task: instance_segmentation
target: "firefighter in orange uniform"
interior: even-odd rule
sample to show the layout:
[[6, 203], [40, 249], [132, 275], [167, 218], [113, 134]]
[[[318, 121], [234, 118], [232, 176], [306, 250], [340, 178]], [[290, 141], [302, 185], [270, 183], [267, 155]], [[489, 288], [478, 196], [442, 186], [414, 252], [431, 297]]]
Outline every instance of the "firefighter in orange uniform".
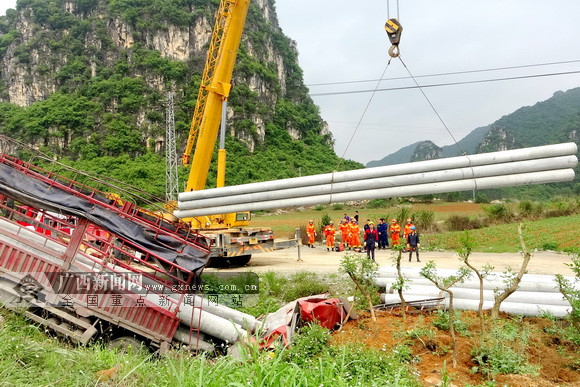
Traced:
[[349, 236], [349, 232], [350, 228], [348, 223], [347, 223], [346, 219], [342, 219], [339, 228], [341, 234], [342, 242], [345, 248], [349, 246], [349, 241], [350, 243]]
[[314, 225], [313, 220], [309, 220], [309, 223], [306, 228], [306, 232], [308, 237], [308, 247], [314, 248], [314, 244], [316, 235], [317, 235], [315, 226]]
[[391, 236], [392, 246], [395, 246], [399, 245], [400, 241], [400, 235], [401, 229], [399, 224], [398, 224], [396, 219], [391, 219], [391, 224], [389, 228], [389, 232]]
[[[403, 231], [403, 240], [406, 241], [409, 234], [412, 232], [411, 227], [414, 227], [414, 225], [411, 218], [407, 218], [406, 223], [404, 226]], [[405, 243], [406, 245], [406, 242]]]
[[407, 218], [407, 220], [403, 230], [403, 237], [406, 242], [408, 235], [412, 232], [411, 227], [415, 226], [414, 225], [411, 218]]
[[350, 224], [350, 246], [351, 246], [356, 249], [361, 247], [360, 236], [360, 229], [354, 218], [353, 218]]
[[334, 243], [335, 235], [336, 231], [334, 227], [333, 221], [329, 221], [331, 222], [323, 229], [323, 232], [326, 238], [326, 243], [327, 251], [333, 250], [334, 248]]

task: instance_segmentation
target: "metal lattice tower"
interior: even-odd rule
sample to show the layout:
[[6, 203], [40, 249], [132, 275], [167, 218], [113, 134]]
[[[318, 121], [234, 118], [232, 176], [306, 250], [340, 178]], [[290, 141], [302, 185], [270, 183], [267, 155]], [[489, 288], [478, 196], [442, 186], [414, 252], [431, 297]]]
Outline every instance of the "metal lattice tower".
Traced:
[[176, 137], [174, 115], [174, 107], [173, 92], [168, 93], [166, 112], [166, 139], [165, 143], [166, 165], [166, 192], [165, 194], [167, 202], [176, 201], [177, 199], [179, 185], [178, 180], [178, 161], [176, 149]]

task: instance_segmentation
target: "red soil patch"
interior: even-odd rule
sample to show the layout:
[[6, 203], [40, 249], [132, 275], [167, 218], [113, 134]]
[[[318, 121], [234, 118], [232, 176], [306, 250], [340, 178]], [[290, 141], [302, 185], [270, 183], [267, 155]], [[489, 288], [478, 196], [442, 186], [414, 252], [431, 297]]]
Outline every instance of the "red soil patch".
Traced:
[[472, 215], [477, 213], [481, 213], [481, 204], [474, 203], [460, 202], [452, 202], [448, 203], [426, 204], [413, 204], [413, 211], [426, 210], [432, 211], [436, 213], [457, 214], [468, 215]]
[[[472, 368], [478, 365], [472, 361], [470, 353], [479, 340], [479, 325], [475, 312], [463, 312], [462, 320], [468, 322], [470, 337], [457, 335], [458, 343], [458, 355], [457, 368], [452, 368], [452, 341], [448, 332], [439, 330], [432, 325], [432, 321], [437, 317], [432, 314], [408, 314], [406, 320], [396, 313], [382, 311], [377, 314], [376, 330], [369, 315], [363, 315], [359, 320], [347, 322], [341, 331], [332, 334], [331, 345], [341, 345], [351, 343], [362, 343], [371, 348], [389, 351], [397, 345], [406, 342], [412, 342], [411, 350], [413, 354], [412, 364], [416, 370], [423, 385], [428, 386], [441, 384], [441, 373], [445, 361], [447, 372], [451, 376], [453, 385], [477, 385], [486, 381], [480, 373], [472, 374]], [[517, 375], [499, 375], [495, 378], [498, 385], [519, 386], [529, 386], [580, 385], [580, 373], [569, 367], [578, 357], [578, 347], [570, 343], [562, 343], [554, 336], [545, 333], [543, 329], [552, 323], [548, 320], [537, 318], [526, 318], [523, 323], [528, 324], [532, 333], [527, 350], [529, 363], [540, 367], [539, 376]], [[417, 328], [433, 329], [434, 335], [428, 340], [424, 335], [421, 340], [405, 338], [404, 333]]]

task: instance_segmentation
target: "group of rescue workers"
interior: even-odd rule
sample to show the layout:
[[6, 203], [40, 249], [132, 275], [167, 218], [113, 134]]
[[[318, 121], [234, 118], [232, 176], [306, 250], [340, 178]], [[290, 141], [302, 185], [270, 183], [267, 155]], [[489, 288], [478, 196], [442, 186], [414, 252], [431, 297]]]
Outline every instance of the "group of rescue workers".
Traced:
[[[411, 260], [413, 252], [415, 251], [417, 262], [420, 262], [419, 255], [420, 242], [416, 227], [413, 223], [411, 218], [408, 218], [402, 230], [396, 219], [392, 219], [390, 225], [386, 223], [384, 218], [381, 218], [377, 226], [368, 218], [363, 228], [363, 239], [365, 251], [370, 259], [375, 260], [375, 248], [382, 249], [387, 249], [389, 246], [389, 238], [391, 241], [391, 246], [397, 246], [401, 244], [401, 236], [405, 242], [404, 251], [409, 251], [409, 263]], [[335, 242], [335, 235], [337, 231], [332, 220], [328, 225], [323, 227], [322, 232], [325, 238], [327, 251], [342, 251], [346, 249], [357, 251], [362, 251], [361, 238], [360, 240], [361, 232], [358, 220], [359, 216], [357, 211], [354, 217], [350, 218], [346, 213], [337, 230], [340, 232], [341, 242]], [[313, 220], [309, 220], [306, 230], [308, 238], [308, 247], [314, 248], [314, 244], [317, 236], [317, 231]]]

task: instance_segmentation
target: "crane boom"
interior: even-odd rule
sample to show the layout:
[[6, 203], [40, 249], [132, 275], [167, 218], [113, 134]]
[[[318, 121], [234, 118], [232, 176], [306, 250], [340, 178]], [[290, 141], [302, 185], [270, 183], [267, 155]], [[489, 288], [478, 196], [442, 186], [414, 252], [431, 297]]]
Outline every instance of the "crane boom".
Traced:
[[195, 147], [190, 173], [186, 186], [186, 191], [190, 191], [204, 189], [217, 136], [221, 117], [222, 102], [227, 101], [231, 87], [231, 80], [238, 49], [241, 39], [250, 0], [221, 0], [214, 27], [194, 113], [186, 146], [182, 159], [184, 165], [188, 165], [192, 151]]
[[[185, 191], [196, 191], [205, 189], [210, 165], [221, 121], [224, 128], [227, 102], [231, 88], [231, 80], [246, 18], [251, 0], [220, 0], [209, 48], [187, 142], [182, 158], [182, 163], [188, 167], [193, 152], [190, 169]], [[193, 229], [201, 231], [211, 242], [211, 253], [212, 259], [229, 261], [230, 264], [241, 265], [247, 264], [253, 253], [265, 252], [294, 246], [297, 242], [293, 240], [275, 242], [272, 230], [268, 228], [257, 227], [249, 228], [250, 212], [239, 212], [182, 218]], [[225, 186], [225, 135], [223, 131], [218, 154], [218, 162], [217, 187]]]

